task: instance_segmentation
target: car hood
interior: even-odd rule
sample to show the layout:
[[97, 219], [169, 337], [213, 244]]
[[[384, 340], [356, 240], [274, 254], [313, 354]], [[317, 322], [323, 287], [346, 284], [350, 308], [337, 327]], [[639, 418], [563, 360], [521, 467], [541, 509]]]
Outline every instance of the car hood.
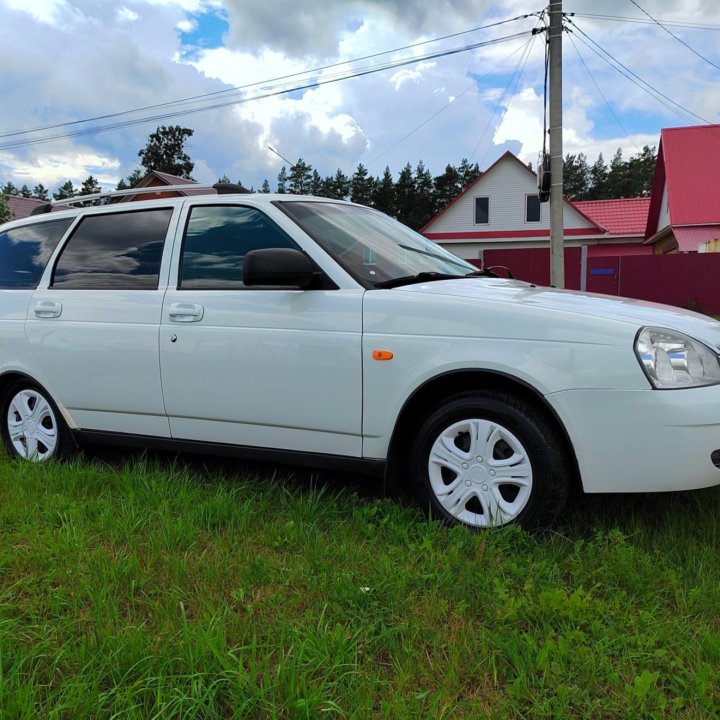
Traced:
[[402, 287], [403, 291], [428, 295], [447, 296], [472, 300], [506, 303], [525, 306], [530, 314], [535, 310], [547, 310], [617, 321], [638, 326], [655, 326], [678, 330], [720, 349], [720, 323], [710, 317], [681, 308], [633, 299], [538, 286], [515, 280], [477, 277], [473, 278], [428, 282]]

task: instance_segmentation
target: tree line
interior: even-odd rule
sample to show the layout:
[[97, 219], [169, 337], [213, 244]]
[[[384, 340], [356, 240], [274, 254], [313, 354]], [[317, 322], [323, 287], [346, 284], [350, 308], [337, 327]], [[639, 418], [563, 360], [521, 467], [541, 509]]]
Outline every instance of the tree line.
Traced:
[[[381, 176], [373, 176], [361, 162], [350, 176], [338, 168], [334, 174], [323, 177], [312, 165], [300, 158], [288, 169], [284, 164], [279, 173], [274, 191], [266, 178], [258, 192], [288, 194], [305, 194], [346, 199], [375, 208], [394, 217], [414, 229], [421, 228], [480, 175], [479, 165], [463, 158], [457, 166], [448, 164], [442, 174], [433, 176], [421, 159], [414, 167], [408, 162], [395, 179], [388, 165]], [[642, 151], [625, 160], [619, 147], [608, 166], [601, 153], [591, 166], [584, 153], [566, 155], [564, 162], [564, 194], [572, 200], [584, 200], [647, 196], [650, 192], [656, 160], [656, 149], [645, 146]], [[149, 136], [146, 146], [137, 153], [142, 165], [117, 183], [117, 190], [132, 188], [148, 171], [155, 170], [178, 176], [191, 181], [194, 164], [185, 149], [185, 143], [194, 134], [192, 129], [175, 126], [161, 126]], [[19, 188], [7, 181], [0, 189], [0, 222], [7, 220], [6, 196], [12, 195], [49, 201], [49, 190], [39, 183], [31, 190], [26, 184]], [[51, 196], [57, 200], [101, 192], [100, 183], [92, 174], [77, 187], [68, 179]], [[230, 182], [225, 175], [218, 181]]]

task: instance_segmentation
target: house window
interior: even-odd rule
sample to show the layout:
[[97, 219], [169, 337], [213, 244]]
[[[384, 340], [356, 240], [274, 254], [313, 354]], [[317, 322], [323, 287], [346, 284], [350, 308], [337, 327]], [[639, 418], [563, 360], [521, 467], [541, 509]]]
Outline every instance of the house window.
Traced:
[[489, 224], [489, 197], [475, 197], [475, 224]]
[[526, 196], [525, 222], [540, 222], [540, 200], [537, 194], [532, 194]]

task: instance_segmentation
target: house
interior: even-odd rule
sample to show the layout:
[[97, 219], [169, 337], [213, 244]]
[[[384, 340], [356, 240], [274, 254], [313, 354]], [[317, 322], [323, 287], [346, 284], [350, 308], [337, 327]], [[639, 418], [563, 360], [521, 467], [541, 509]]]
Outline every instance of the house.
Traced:
[[[512, 153], [506, 152], [453, 201], [420, 230], [423, 234], [460, 257], [470, 260], [481, 258], [485, 250], [507, 250], [548, 248], [550, 236], [549, 203], [539, 203], [535, 173]], [[649, 198], [633, 198], [617, 200], [573, 202], [565, 199], [563, 212], [565, 248], [587, 246], [587, 256], [599, 255], [650, 254], [650, 248], [643, 245]]]
[[48, 202], [35, 198], [29, 198], [13, 195], [7, 195], [6, 200], [10, 215], [10, 220], [16, 220], [25, 218], [31, 215], [32, 211], [39, 206], [44, 205]]
[[150, 170], [144, 177], [133, 186], [135, 188], [148, 188], [152, 187], [165, 188], [169, 188], [165, 193], [159, 190], [157, 194], [145, 194], [137, 196], [129, 195], [122, 201], [137, 201], [145, 199], [159, 199], [183, 196], [200, 195], [207, 194], [207, 189], [202, 189], [170, 190], [172, 186], [195, 184], [194, 180], [189, 179], [155, 170]]
[[720, 252], [720, 124], [662, 129], [645, 235], [645, 243], [657, 254], [700, 252]]

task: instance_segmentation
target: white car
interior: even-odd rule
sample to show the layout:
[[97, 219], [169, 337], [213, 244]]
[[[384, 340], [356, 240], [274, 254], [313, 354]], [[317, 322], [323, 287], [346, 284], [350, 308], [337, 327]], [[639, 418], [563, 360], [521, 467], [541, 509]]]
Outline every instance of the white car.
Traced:
[[515, 522], [527, 528], [548, 524], [560, 511], [572, 482], [591, 493], [683, 490], [720, 484], [720, 323], [700, 314], [643, 302], [559, 290], [485, 276], [470, 265], [379, 212], [345, 202], [290, 195], [210, 194], [199, 196], [77, 207], [9, 223], [0, 227], [0, 431], [9, 454], [37, 462], [64, 457], [80, 443], [96, 442], [184, 449], [343, 469], [365, 469], [410, 484], [432, 516], [478, 528]]

